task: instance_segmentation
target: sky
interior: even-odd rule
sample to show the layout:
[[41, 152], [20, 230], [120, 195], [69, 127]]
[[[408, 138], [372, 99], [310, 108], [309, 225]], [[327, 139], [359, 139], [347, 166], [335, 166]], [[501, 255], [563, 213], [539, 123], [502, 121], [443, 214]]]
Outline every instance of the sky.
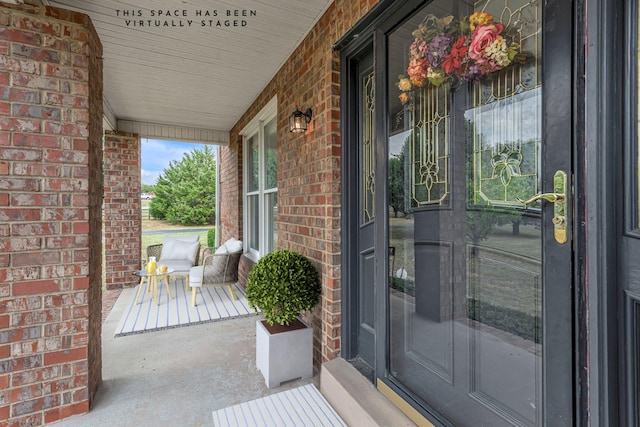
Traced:
[[[203, 149], [205, 144], [189, 143], [172, 141], [145, 139], [141, 139], [141, 180], [142, 184], [155, 185], [160, 174], [168, 167], [170, 162], [174, 160], [179, 161], [183, 158], [184, 154], [192, 151], [195, 149]], [[209, 147], [215, 150], [214, 146]]]

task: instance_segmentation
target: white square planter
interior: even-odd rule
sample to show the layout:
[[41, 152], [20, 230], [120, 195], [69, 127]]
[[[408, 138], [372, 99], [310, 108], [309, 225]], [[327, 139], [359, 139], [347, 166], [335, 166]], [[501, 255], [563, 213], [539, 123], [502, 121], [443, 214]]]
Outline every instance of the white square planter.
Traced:
[[256, 323], [256, 365], [263, 375], [268, 388], [278, 387], [282, 382], [300, 378], [309, 378], [313, 376], [313, 342], [313, 329], [305, 324], [303, 328], [271, 334], [259, 319]]

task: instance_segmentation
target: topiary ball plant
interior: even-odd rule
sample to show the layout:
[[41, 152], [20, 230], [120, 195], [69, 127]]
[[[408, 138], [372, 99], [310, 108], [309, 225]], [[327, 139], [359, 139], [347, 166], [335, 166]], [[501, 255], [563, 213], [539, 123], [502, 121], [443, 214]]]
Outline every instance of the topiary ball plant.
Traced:
[[258, 307], [262, 311], [267, 322], [272, 326], [276, 323], [284, 325], [288, 325], [296, 320], [301, 311], [311, 309], [318, 303], [321, 290], [319, 273], [308, 258], [297, 252], [289, 250], [277, 250], [262, 257], [254, 266], [247, 279], [246, 294], [250, 307], [257, 311]]

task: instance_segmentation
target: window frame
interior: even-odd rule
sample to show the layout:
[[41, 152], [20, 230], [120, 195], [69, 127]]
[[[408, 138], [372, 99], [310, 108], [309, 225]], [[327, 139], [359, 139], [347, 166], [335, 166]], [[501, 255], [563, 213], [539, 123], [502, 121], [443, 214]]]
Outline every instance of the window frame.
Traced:
[[[278, 128], [277, 123], [277, 97], [273, 97], [267, 104], [241, 131], [243, 155], [243, 233], [245, 237], [243, 241], [244, 251], [249, 258], [256, 261], [267, 253], [268, 233], [275, 233], [275, 219], [271, 230], [266, 222], [268, 218], [266, 211], [266, 201], [269, 195], [278, 192], [278, 186], [266, 190], [266, 155], [265, 128], [272, 120], [276, 120], [276, 137]], [[248, 190], [249, 174], [254, 171], [249, 169], [249, 149], [248, 142], [254, 136], [258, 138], [258, 190]], [[257, 221], [258, 227], [258, 248], [250, 247], [249, 227], [254, 222], [249, 219], [249, 197], [257, 197], [258, 209], [258, 217]]]
[[624, 105], [623, 109], [626, 113], [624, 127], [624, 158], [629, 159], [624, 165], [624, 196], [625, 206], [624, 213], [625, 235], [636, 238], [640, 238], [640, 121], [639, 113], [640, 109], [640, 61], [640, 30], [638, 22], [640, 18], [640, 8], [637, 0], [626, 3], [626, 30], [625, 39], [626, 53], [624, 87]]

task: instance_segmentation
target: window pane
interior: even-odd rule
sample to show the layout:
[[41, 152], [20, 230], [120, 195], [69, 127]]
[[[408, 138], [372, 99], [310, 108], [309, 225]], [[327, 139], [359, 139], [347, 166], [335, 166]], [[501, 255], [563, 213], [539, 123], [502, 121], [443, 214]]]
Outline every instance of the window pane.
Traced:
[[247, 222], [248, 248], [259, 252], [259, 200], [258, 195], [252, 195], [247, 197], [247, 201], [248, 205], [247, 212], [248, 215]]
[[265, 194], [265, 204], [266, 208], [265, 219], [265, 235], [267, 240], [265, 246], [265, 252], [268, 253], [274, 251], [277, 246], [277, 230], [276, 225], [278, 213], [277, 198], [277, 192]]
[[246, 164], [245, 173], [246, 189], [244, 194], [246, 206], [246, 218], [244, 218], [247, 247], [252, 252], [254, 256], [259, 257], [274, 250], [277, 245], [277, 235], [275, 224], [277, 216], [277, 120], [274, 112], [265, 121], [256, 119], [252, 125], [256, 129], [252, 135], [245, 139], [245, 150]]
[[265, 141], [265, 156], [266, 160], [265, 169], [265, 189], [272, 189], [277, 187], [277, 136], [276, 119], [274, 118], [266, 124], [264, 129]]
[[258, 191], [259, 179], [259, 140], [257, 135], [253, 135], [247, 142], [247, 192]]

